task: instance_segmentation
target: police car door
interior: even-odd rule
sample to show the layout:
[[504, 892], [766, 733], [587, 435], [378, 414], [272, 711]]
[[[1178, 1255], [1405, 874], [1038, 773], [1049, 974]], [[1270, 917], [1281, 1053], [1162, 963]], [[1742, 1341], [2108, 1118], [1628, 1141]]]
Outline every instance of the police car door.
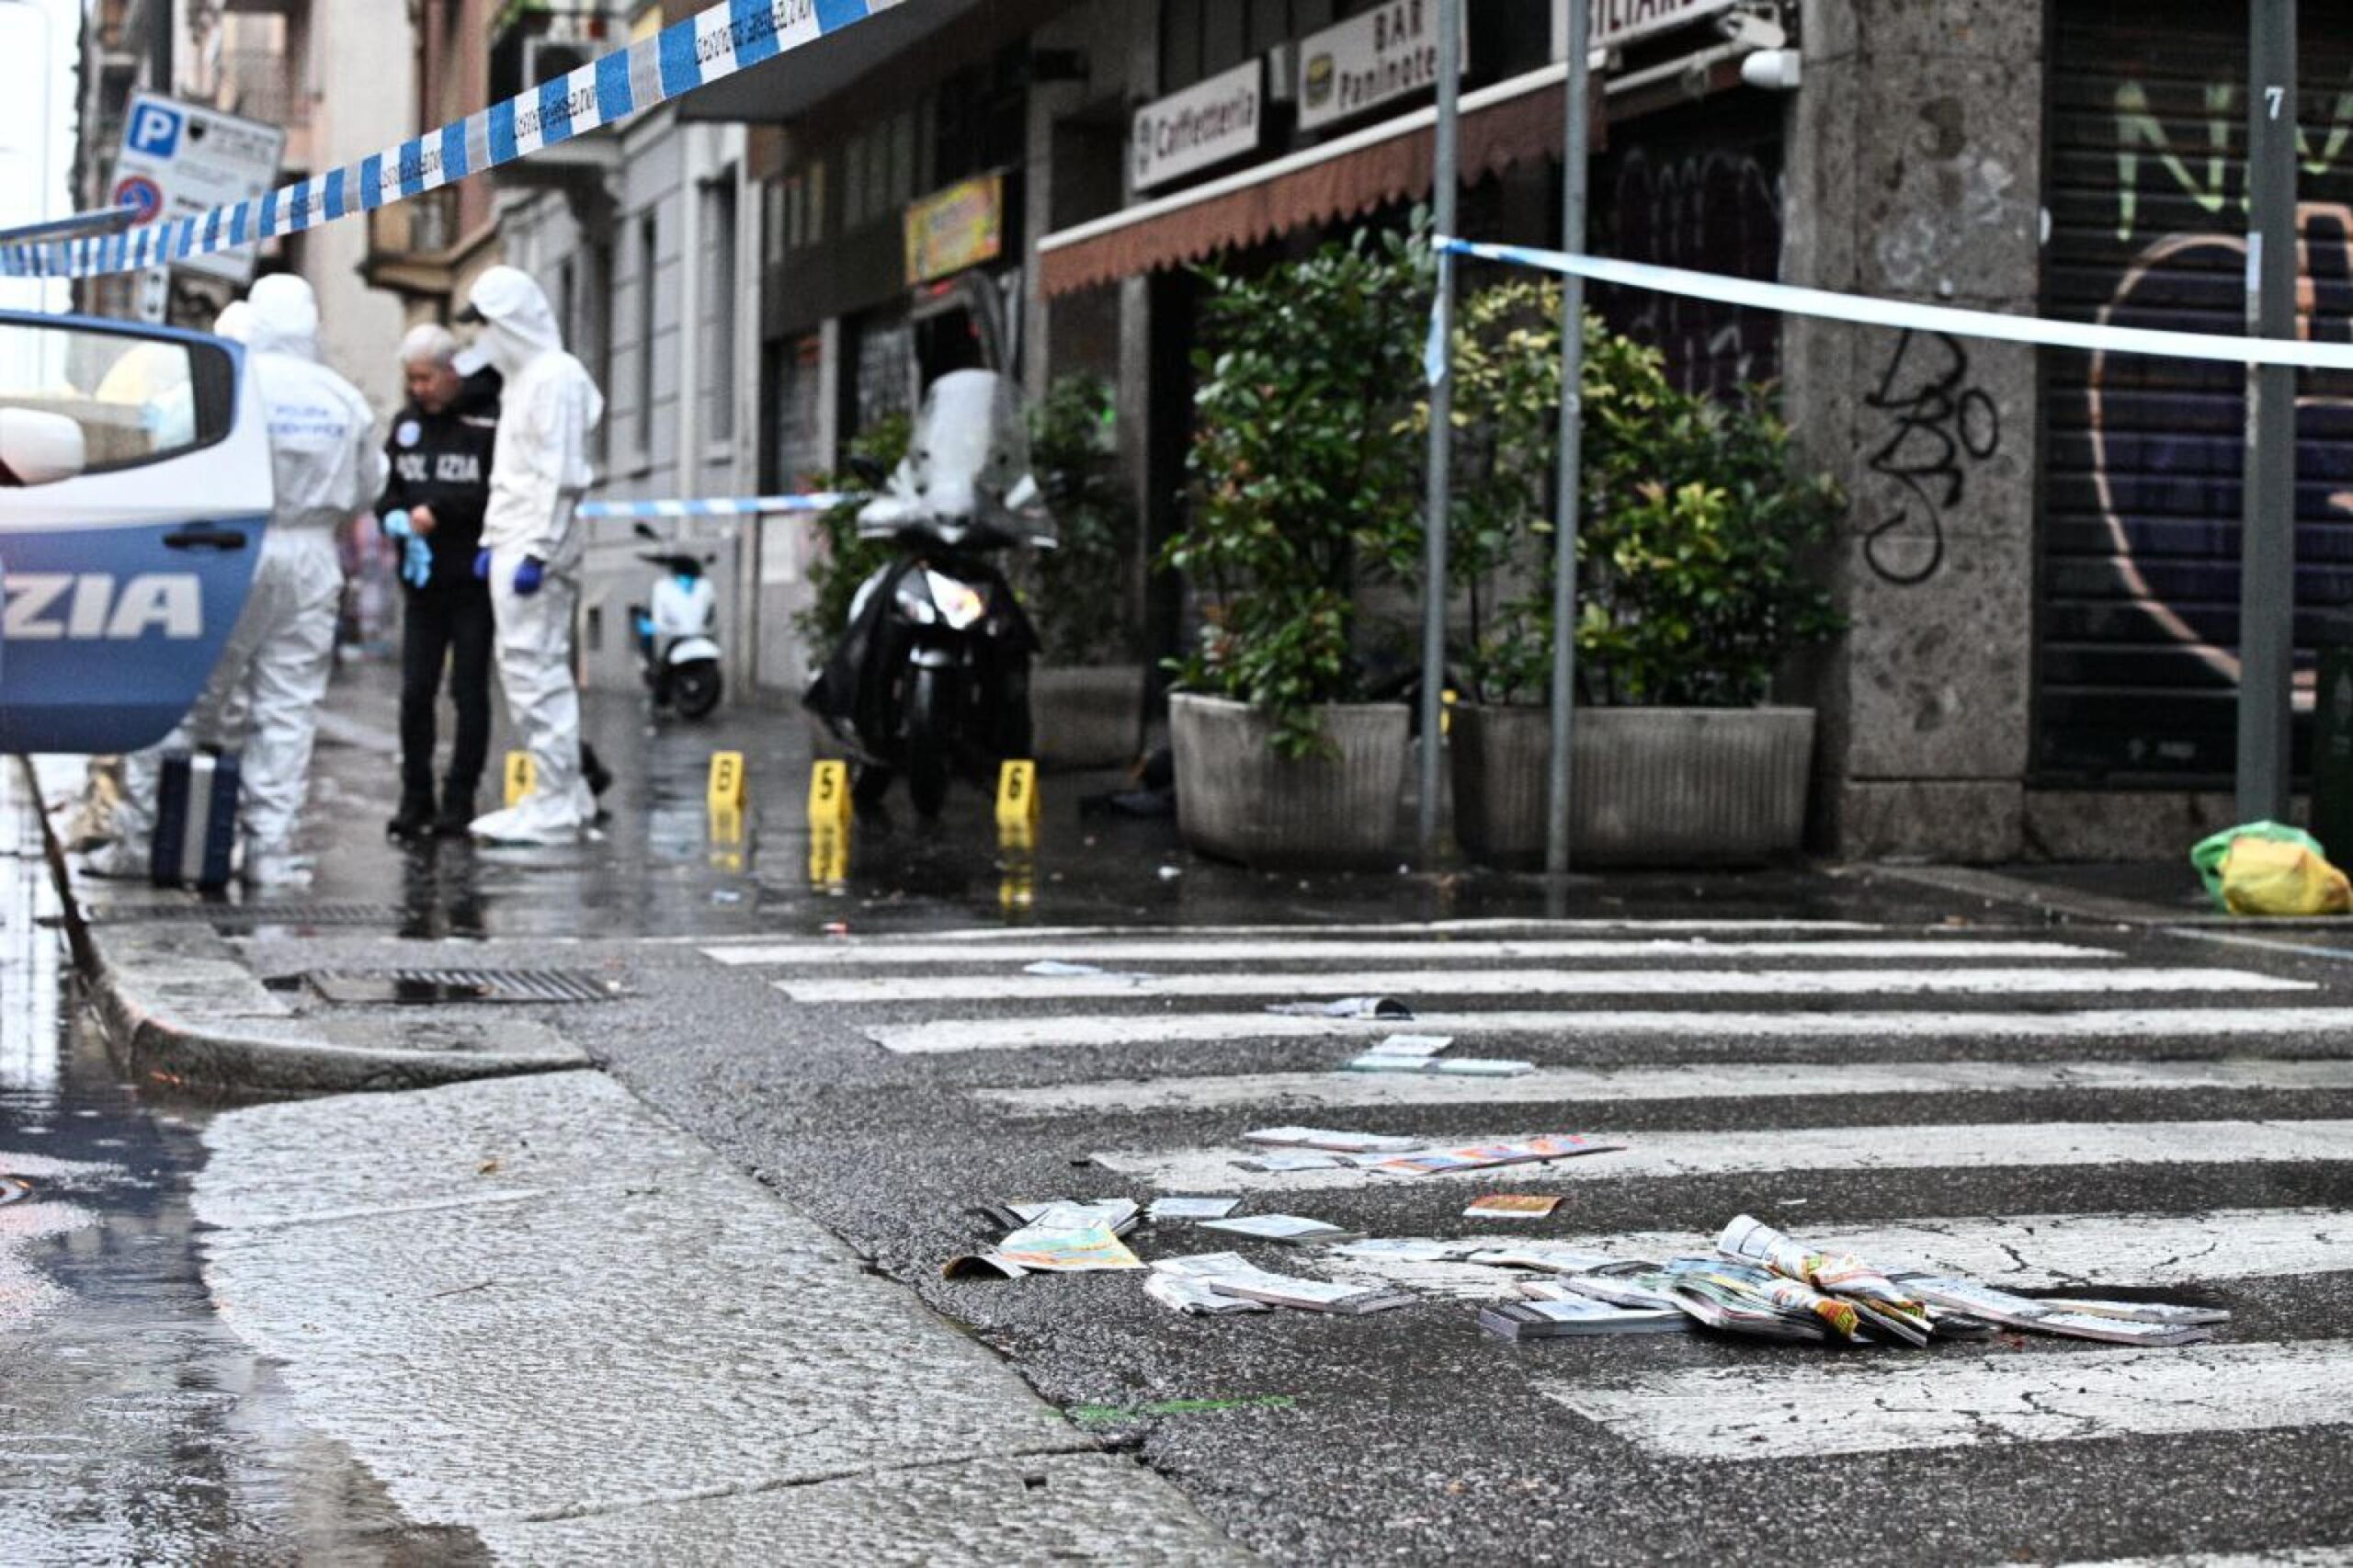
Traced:
[[126, 751], [158, 742], [190, 709], [213, 668], [247, 596], [273, 495], [265, 414], [240, 347], [200, 335], [93, 319], [0, 312], [0, 753]]

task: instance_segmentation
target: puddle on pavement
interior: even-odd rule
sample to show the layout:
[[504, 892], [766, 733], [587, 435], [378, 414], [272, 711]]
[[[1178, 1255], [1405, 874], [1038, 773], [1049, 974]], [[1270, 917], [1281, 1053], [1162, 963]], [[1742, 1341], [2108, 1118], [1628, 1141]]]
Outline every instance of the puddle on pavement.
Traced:
[[305, 1427], [273, 1365], [256, 1357], [211, 1313], [188, 1199], [205, 1108], [153, 1102], [120, 1082], [95, 1032], [79, 1027], [60, 988], [55, 937], [35, 929], [17, 869], [0, 858], [0, 886], [14, 907], [0, 909], [0, 1185], [26, 1190], [0, 1207], [0, 1562], [17, 1568], [97, 1562], [445, 1565], [489, 1561], [472, 1534], [409, 1524], [349, 1454]]
[[[1173, 819], [1130, 817], [1104, 803], [1132, 786], [1120, 770], [1049, 775], [1039, 784], [1044, 816], [1031, 839], [1017, 847], [999, 841], [989, 792], [960, 781], [939, 823], [917, 822], [895, 789], [882, 815], [860, 819], [847, 835], [812, 834], [806, 808], [814, 736], [801, 714], [732, 704], [707, 723], [648, 722], [639, 693], [584, 692], [585, 730], [617, 778], [600, 803], [609, 813], [597, 843], [552, 849], [483, 846], [449, 839], [404, 847], [383, 838], [398, 784], [390, 754], [328, 739], [317, 755], [308, 829], [320, 872], [307, 898], [357, 904], [398, 902], [398, 914], [375, 927], [411, 939], [722, 937], [818, 929], [838, 921], [861, 933], [970, 924], [1160, 926], [1495, 918], [1827, 918], [1921, 923], [1944, 918], [1949, 895], [1782, 869], [1732, 878], [1620, 871], [1562, 884], [1453, 866], [1427, 874], [1396, 874], [1413, 858], [1401, 839], [1396, 863], [1350, 874], [1250, 871], [1194, 858], [1184, 851]], [[332, 702], [393, 724], [392, 672], [378, 665], [340, 669]], [[710, 759], [720, 750], [740, 754], [751, 803], [739, 812], [713, 813], [707, 800]]]

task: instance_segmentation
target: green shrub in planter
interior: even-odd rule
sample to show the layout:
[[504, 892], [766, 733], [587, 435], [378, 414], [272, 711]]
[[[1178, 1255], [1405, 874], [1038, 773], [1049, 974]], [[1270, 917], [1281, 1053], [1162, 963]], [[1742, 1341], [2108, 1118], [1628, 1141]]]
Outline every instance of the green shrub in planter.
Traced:
[[[1807, 556], [1833, 537], [1846, 505], [1829, 478], [1801, 476], [1792, 466], [1789, 433], [1759, 388], [1729, 403], [1678, 391], [1666, 379], [1659, 353], [1608, 332], [1588, 315], [1583, 382], [1583, 487], [1577, 638], [1579, 698], [1593, 703], [1660, 707], [1742, 707], [1763, 701], [1784, 657], [1842, 629], [1830, 595], [1805, 574]], [[1459, 655], [1477, 699], [1494, 704], [1543, 701], [1550, 680], [1555, 532], [1551, 518], [1561, 369], [1558, 285], [1513, 280], [1466, 297], [1454, 346], [1457, 462], [1450, 546], [1457, 582], [1473, 607]]]
[[1056, 381], [1029, 415], [1032, 468], [1055, 522], [1057, 548], [1038, 551], [1020, 566], [1017, 578], [1039, 630], [1046, 665], [1079, 666], [1127, 664], [1135, 661], [1139, 629], [1135, 604], [1138, 528], [1135, 509], [1120, 474], [1114, 441], [1111, 389], [1098, 377], [1074, 374]]
[[1323, 750], [1315, 708], [1363, 698], [1363, 675], [1355, 654], [1358, 574], [1368, 569], [1410, 575], [1420, 551], [1420, 452], [1397, 432], [1420, 382], [1431, 279], [1427, 249], [1408, 234], [1362, 232], [1253, 278], [1207, 268], [1193, 437], [1187, 460], [1193, 497], [1185, 528], [1163, 551], [1161, 565], [1188, 574], [1204, 598], [1204, 622], [1197, 646], [1172, 666], [1183, 689], [1245, 701], [1272, 721], [1276, 750], [1295, 758]]

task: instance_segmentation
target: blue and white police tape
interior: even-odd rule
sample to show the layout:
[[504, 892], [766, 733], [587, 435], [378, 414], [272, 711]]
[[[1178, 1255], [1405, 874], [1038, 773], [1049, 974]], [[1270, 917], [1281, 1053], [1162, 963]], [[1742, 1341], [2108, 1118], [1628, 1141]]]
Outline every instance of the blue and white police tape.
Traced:
[[1539, 248], [1472, 242], [1439, 235], [1435, 244], [1453, 253], [1580, 277], [1592, 281], [1725, 303], [1852, 323], [2054, 347], [2310, 369], [2353, 369], [2353, 344], [2260, 338], [2073, 322], [1887, 300]]
[[903, 0], [723, 0], [700, 12], [509, 99], [381, 153], [273, 191], [182, 219], [148, 223], [122, 233], [0, 247], [0, 276], [87, 277], [160, 266], [304, 230], [408, 199], [608, 126], [856, 23]]
[[764, 496], [642, 501], [612, 500], [582, 502], [576, 515], [583, 520], [633, 519], [638, 520], [752, 517], [825, 512], [842, 505], [866, 499], [859, 493], [803, 493]]

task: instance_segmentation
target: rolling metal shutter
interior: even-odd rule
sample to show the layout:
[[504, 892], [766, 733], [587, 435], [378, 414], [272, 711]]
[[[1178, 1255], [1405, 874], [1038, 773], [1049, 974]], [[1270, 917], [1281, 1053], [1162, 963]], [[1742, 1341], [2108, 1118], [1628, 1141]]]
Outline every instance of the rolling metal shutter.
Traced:
[[[2045, 355], [2037, 773], [2051, 782], [2184, 785], [2221, 783], [2234, 768], [2244, 378], [2238, 367], [2055, 352]], [[2245, 23], [2244, 7], [2167, 0], [2060, 0], [2053, 9], [2043, 309], [2057, 317], [2227, 333], [2245, 331]], [[2301, 276], [2312, 337], [2353, 342], [2353, 27], [2340, 0], [2302, 8]], [[2353, 609], [2353, 375], [2304, 372], [2299, 383], [2297, 642], [2302, 671], [2325, 617]], [[2299, 697], [2298, 766], [2308, 748], [2308, 703]]]

